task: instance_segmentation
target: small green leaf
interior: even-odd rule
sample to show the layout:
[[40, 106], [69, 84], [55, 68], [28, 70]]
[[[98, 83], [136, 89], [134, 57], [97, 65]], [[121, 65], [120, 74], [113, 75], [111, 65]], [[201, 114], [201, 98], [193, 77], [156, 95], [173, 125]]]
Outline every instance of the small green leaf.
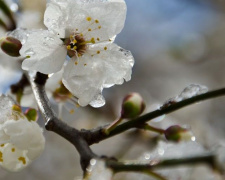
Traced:
[[24, 113], [28, 120], [31, 121], [36, 121], [38, 118], [38, 114], [36, 109], [29, 109]]

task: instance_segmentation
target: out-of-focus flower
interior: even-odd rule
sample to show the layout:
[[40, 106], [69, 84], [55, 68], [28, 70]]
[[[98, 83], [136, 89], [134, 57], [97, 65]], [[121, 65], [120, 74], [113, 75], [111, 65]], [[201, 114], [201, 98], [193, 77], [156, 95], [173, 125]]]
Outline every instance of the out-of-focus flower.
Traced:
[[14, 103], [12, 99], [5, 95], [1, 95], [0, 98], [0, 164], [3, 168], [14, 172], [19, 171], [26, 167], [35, 159], [40, 155], [44, 148], [45, 144], [45, 140], [43, 135], [42, 130], [39, 126], [35, 121], [30, 121], [20, 112], [20, 108]]
[[[88, 1], [76, 0], [58, 1], [52, 0], [47, 6], [45, 13], [44, 22], [49, 30], [39, 30], [27, 32], [28, 36], [24, 39], [20, 39], [23, 45], [20, 54], [24, 57], [28, 57], [23, 61], [22, 68], [25, 70], [35, 70], [46, 74], [58, 72], [62, 68], [67, 54], [71, 59], [65, 67], [62, 81], [66, 88], [76, 96], [80, 105], [85, 106], [89, 104], [96, 108], [104, 105], [105, 101], [101, 93], [104, 88], [110, 87], [116, 84], [122, 84], [124, 80], [128, 81], [131, 77], [131, 68], [133, 67], [134, 61], [132, 54], [113, 43], [115, 37], [123, 28], [126, 15], [126, 5], [124, 0], [107, 0], [102, 1], [98, 0]], [[25, 32], [18, 31], [19, 35]]]
[[88, 168], [87, 169], [87, 174], [84, 179], [85, 180], [111, 180], [113, 175], [113, 171], [109, 168], [106, 167], [105, 161], [101, 160], [92, 159], [90, 162], [90, 164]]

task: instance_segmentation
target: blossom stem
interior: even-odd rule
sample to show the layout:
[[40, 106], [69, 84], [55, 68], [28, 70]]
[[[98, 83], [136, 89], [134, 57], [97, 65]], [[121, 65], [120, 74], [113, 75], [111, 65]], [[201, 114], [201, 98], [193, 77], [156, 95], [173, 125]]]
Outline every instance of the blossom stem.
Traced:
[[165, 130], [163, 129], [154, 127], [146, 123], [142, 126], [140, 126], [140, 128], [146, 130], [155, 132], [160, 134], [164, 134]]
[[120, 117], [121, 118], [117, 119], [113, 122], [107, 127], [104, 129], [103, 128], [103, 133], [107, 134], [106, 135], [110, 133], [123, 119]]

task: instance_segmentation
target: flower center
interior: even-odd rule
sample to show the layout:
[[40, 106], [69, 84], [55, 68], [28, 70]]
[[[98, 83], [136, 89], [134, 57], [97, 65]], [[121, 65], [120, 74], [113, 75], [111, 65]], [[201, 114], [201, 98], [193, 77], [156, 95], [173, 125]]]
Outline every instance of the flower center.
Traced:
[[75, 35], [70, 35], [70, 38], [66, 39], [65, 43], [67, 48], [67, 52], [68, 56], [72, 57], [76, 55], [77, 56], [79, 57], [83, 55], [85, 52], [87, 48], [87, 44], [95, 44], [95, 39], [93, 38], [90, 39], [92, 40], [86, 41], [84, 38], [82, 32], [81, 34], [77, 33], [73, 34]]

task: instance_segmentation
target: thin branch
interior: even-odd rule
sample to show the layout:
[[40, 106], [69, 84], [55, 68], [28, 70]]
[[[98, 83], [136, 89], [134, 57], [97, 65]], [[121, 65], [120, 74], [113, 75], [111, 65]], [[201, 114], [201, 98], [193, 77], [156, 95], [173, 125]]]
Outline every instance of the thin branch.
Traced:
[[178, 110], [192, 104], [197, 103], [201, 101], [225, 95], [225, 88], [221, 88], [223, 89], [213, 90], [215, 91], [210, 91], [206, 93], [192, 97], [188, 99], [182, 100], [182, 101], [171, 104], [162, 108], [146, 114], [137, 118], [133, 119], [115, 127], [109, 134], [105, 134], [103, 133], [103, 129], [109, 125], [102, 126], [104, 127], [99, 127], [95, 129], [89, 130], [82, 130], [83, 135], [84, 137], [87, 141], [89, 145], [96, 143], [97, 143], [103, 140], [119, 134], [133, 128], [135, 128], [157, 117], [159, 117], [165, 114], [169, 114], [170, 113]]
[[89, 161], [96, 156], [92, 151], [89, 146], [85, 140], [80, 134], [80, 132], [76, 129], [69, 126], [65, 123], [57, 118], [51, 107], [50, 103], [47, 97], [44, 86], [43, 84], [39, 84], [37, 83], [40, 78], [40, 73], [37, 73], [37, 76], [35, 80], [32, 76], [31, 76], [27, 74], [27, 76], [31, 85], [34, 95], [40, 111], [41, 112], [43, 117], [46, 122], [45, 126], [46, 130], [55, 132], [56, 133], [64, 138], [73, 144], [79, 153], [81, 158], [80, 160], [83, 171], [85, 171], [88, 165], [89, 165]]
[[113, 161], [107, 161], [107, 166], [113, 169], [116, 173], [125, 171], [128, 172], [141, 172], [145, 173], [152, 170], [165, 168], [178, 166], [183, 165], [189, 165], [202, 164], [206, 164], [213, 168], [213, 169], [217, 167], [216, 166], [215, 159], [216, 159], [214, 154], [206, 154], [204, 155], [196, 156], [181, 158], [177, 159], [173, 159], [157, 160], [153, 161], [147, 164], [137, 164], [125, 163]]

